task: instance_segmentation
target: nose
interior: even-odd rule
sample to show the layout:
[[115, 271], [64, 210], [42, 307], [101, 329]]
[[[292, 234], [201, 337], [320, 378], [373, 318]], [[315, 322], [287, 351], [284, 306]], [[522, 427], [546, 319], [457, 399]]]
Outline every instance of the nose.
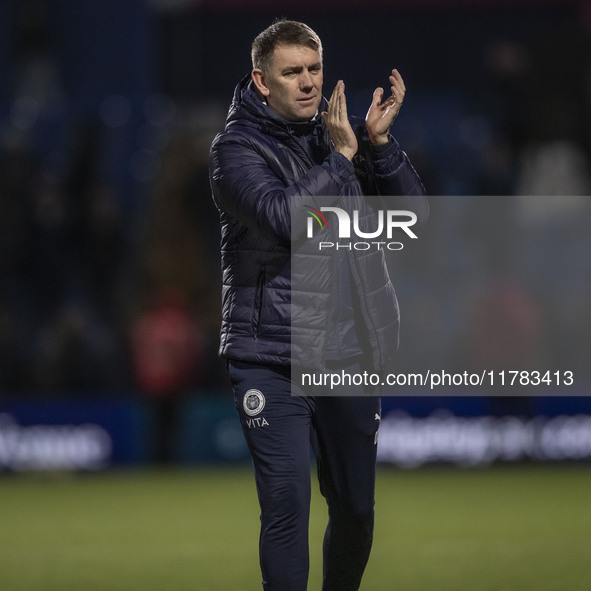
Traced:
[[300, 74], [300, 89], [303, 91], [310, 91], [313, 87], [313, 82], [312, 77], [309, 71], [305, 70]]

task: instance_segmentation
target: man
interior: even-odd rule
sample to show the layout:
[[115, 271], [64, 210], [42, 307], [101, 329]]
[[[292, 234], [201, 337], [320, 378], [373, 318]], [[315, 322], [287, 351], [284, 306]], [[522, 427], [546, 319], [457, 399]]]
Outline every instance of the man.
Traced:
[[[380, 414], [379, 390], [373, 389], [363, 396], [313, 395], [293, 378], [292, 328], [298, 325], [292, 305], [296, 298], [313, 306], [318, 295], [296, 287], [291, 267], [292, 216], [293, 204], [307, 204], [324, 195], [336, 200], [350, 198], [361, 207], [365, 195], [382, 195], [404, 209], [415, 211], [420, 222], [427, 216], [428, 206], [421, 181], [389, 131], [405, 96], [405, 84], [396, 69], [390, 76], [391, 94], [385, 99], [382, 88], [375, 91], [365, 122], [348, 118], [344, 82], [338, 81], [328, 105], [322, 95], [323, 72], [321, 40], [306, 24], [281, 19], [259, 34], [252, 46], [253, 71], [237, 85], [224, 131], [215, 138], [210, 152], [210, 172], [214, 200], [220, 212], [222, 229], [223, 307], [220, 354], [226, 358], [236, 405], [253, 460], [261, 513], [260, 556], [264, 590], [303, 591], [308, 587], [308, 526], [310, 495], [310, 440], [316, 453], [320, 488], [328, 503], [329, 521], [324, 540], [323, 591], [357, 591], [370, 553], [373, 531], [376, 445]], [[306, 318], [310, 341], [298, 357], [303, 366], [314, 366], [319, 359], [326, 368], [363, 369], [358, 356], [368, 349], [374, 370], [380, 370], [396, 349], [398, 338], [398, 308], [381, 251], [361, 254], [343, 251], [336, 259], [337, 278], [322, 296], [336, 312], [329, 325], [323, 318]], [[369, 267], [379, 270], [377, 280], [366, 272]]]

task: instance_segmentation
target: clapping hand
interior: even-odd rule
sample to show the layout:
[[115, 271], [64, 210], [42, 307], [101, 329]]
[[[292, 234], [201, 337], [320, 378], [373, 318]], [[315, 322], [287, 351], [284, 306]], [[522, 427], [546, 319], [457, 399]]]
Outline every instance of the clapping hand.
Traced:
[[328, 104], [328, 111], [322, 112], [322, 116], [328, 128], [330, 136], [336, 151], [341, 153], [351, 161], [358, 151], [358, 142], [347, 115], [347, 108], [346, 99], [344, 91], [345, 87], [344, 83], [341, 79], [336, 85]]
[[384, 91], [382, 88], [378, 88], [374, 91], [371, 105], [366, 116], [366, 126], [371, 143], [376, 145], [383, 144], [388, 142], [389, 131], [392, 124], [398, 115], [404, 99], [406, 89], [401, 74], [394, 68], [389, 78], [391, 86], [391, 95], [383, 101]]

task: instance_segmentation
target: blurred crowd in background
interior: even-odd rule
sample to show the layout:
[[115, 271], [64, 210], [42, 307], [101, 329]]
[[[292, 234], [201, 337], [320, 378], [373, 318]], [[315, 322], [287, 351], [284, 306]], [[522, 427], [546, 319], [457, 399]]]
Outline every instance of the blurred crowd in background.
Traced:
[[2, 0], [0, 14], [0, 395], [108, 393], [135, 391], [158, 395], [227, 391], [224, 368], [217, 355], [220, 314], [219, 223], [210, 195], [207, 165], [209, 143], [223, 124], [236, 82], [249, 71], [250, 40], [278, 15], [306, 21], [319, 33], [325, 44], [325, 96], [339, 77], [346, 80], [351, 113], [365, 114], [374, 86], [386, 84], [389, 69], [399, 67], [409, 90], [394, 132], [419, 171], [432, 198], [432, 218], [417, 241], [390, 260], [402, 308], [400, 368], [575, 370], [578, 387], [588, 388], [591, 378], [587, 357], [591, 348], [591, 198], [591, 9], [586, 1], [354, 2], [346, 10], [331, 2], [287, 2], [280, 15], [267, 2], [202, 2], [154, 0]]

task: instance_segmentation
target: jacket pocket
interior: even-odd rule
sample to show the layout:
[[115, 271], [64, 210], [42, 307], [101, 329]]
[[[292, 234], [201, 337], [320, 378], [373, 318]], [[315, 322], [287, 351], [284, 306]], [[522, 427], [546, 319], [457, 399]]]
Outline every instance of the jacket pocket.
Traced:
[[253, 328], [253, 337], [257, 339], [261, 326], [261, 318], [264, 301], [265, 279], [265, 269], [263, 268], [258, 278], [255, 295], [252, 320]]

